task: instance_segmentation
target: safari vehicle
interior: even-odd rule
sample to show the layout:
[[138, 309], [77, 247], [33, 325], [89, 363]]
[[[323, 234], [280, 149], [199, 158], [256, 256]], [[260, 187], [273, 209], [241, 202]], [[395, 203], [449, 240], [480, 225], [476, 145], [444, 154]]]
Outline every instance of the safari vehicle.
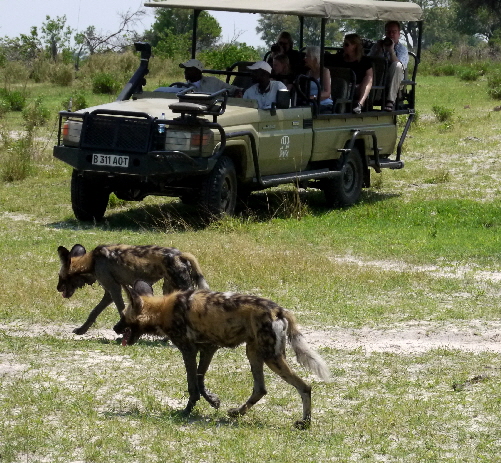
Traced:
[[[401, 169], [404, 165], [401, 155], [402, 146], [414, 114], [415, 79], [420, 52], [419, 39], [412, 78], [405, 81], [404, 89], [394, 111], [386, 112], [378, 101], [378, 93], [384, 92], [384, 74], [377, 74], [369, 103], [361, 114], [351, 114], [353, 87], [350, 82], [332, 82], [332, 88], [343, 88], [346, 94], [334, 96], [334, 110], [328, 113], [321, 113], [313, 100], [302, 98], [301, 75], [295, 83], [294, 89], [269, 110], [258, 109], [255, 101], [228, 97], [226, 91], [210, 94], [199, 93], [191, 88], [175, 88], [173, 92], [144, 91], [151, 49], [148, 43], [134, 44], [141, 55], [140, 66], [114, 102], [74, 112], [60, 111], [58, 142], [53, 155], [73, 167], [71, 182], [71, 202], [76, 219], [87, 221], [103, 219], [111, 191], [120, 199], [141, 201], [148, 195], [172, 196], [196, 205], [209, 218], [234, 213], [238, 199], [245, 200], [251, 192], [287, 183], [323, 190], [328, 206], [349, 206], [358, 201], [363, 187], [369, 187], [371, 170], [378, 173], [383, 169]], [[144, 3], [149, 7], [172, 8], [190, 8], [194, 10], [192, 57], [195, 58], [197, 19], [201, 10], [219, 10], [253, 13], [275, 13], [297, 15], [301, 21], [308, 16], [321, 18], [320, 39], [321, 52], [326, 50], [325, 27], [329, 19], [351, 19], [417, 21], [421, 36], [421, 8], [410, 2], [367, 0], [255, 0], [247, 6], [237, 0], [167, 0]], [[250, 81], [246, 63], [236, 63], [226, 70], [204, 70], [205, 74], [215, 74], [229, 82]], [[407, 121], [399, 136], [397, 130], [397, 115], [407, 115]], [[325, 56], [321, 53], [321, 66]]]

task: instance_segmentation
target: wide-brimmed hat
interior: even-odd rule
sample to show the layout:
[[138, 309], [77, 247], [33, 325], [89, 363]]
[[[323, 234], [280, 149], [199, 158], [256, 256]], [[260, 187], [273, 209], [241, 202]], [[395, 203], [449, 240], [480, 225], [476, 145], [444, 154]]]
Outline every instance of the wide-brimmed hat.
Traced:
[[265, 71], [270, 74], [272, 73], [272, 69], [270, 65], [267, 62], [263, 61], [258, 61], [252, 65], [247, 67], [250, 70], [254, 70], [261, 69]]
[[202, 63], [199, 60], [195, 59], [190, 59], [183, 63], [179, 64], [179, 67], [182, 68], [186, 68], [193, 67], [198, 69], [202, 72], [204, 68]]

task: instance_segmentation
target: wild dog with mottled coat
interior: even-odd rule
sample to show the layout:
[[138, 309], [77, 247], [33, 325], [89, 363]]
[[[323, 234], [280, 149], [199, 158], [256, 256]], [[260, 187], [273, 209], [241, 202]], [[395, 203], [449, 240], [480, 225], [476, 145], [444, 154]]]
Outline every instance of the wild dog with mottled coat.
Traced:
[[66, 298], [70, 298], [78, 288], [98, 282], [103, 288], [105, 292], [100, 302], [91, 312], [83, 325], [72, 331], [80, 335], [86, 333], [99, 315], [107, 306], [114, 302], [120, 316], [125, 307], [122, 295], [122, 285], [132, 284], [139, 279], [144, 280], [151, 284], [163, 279], [163, 293], [166, 294], [175, 290], [185, 290], [198, 288], [205, 289], [209, 288], [203, 275], [199, 264], [194, 255], [176, 249], [150, 245], [100, 245], [88, 253], [82, 245], [75, 244], [69, 252], [63, 245], [57, 249], [61, 264], [57, 289]]
[[[302, 419], [295, 422], [296, 427], [302, 429], [309, 427], [311, 419], [311, 387], [291, 370], [285, 359], [285, 345], [288, 338], [300, 364], [312, 371], [323, 380], [329, 380], [329, 371], [323, 359], [308, 346], [296, 323], [293, 313], [272, 301], [261, 297], [231, 293], [188, 290], [155, 297], [151, 286], [139, 280], [132, 286], [123, 286], [130, 302], [125, 310], [120, 322], [115, 327], [124, 334], [122, 345], [132, 345], [145, 333], [168, 336], [182, 353], [187, 373], [189, 399], [183, 414], [188, 415], [202, 395], [213, 408], [220, 408], [220, 398], [205, 387], [204, 379], [213, 356], [219, 347], [233, 348], [246, 342], [246, 351], [254, 381], [253, 392], [248, 401], [238, 408], [230, 409], [228, 413], [232, 417], [243, 415], [266, 394], [263, 369], [264, 363], [284, 380], [296, 388], [302, 398], [303, 410]], [[200, 352], [200, 359], [197, 366], [197, 353]]]

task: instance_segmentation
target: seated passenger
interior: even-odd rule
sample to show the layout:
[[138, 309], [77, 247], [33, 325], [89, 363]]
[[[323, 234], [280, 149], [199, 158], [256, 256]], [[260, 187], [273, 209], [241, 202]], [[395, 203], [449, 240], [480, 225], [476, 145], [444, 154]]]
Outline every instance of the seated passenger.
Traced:
[[355, 105], [353, 109], [354, 113], [359, 114], [369, 94], [373, 81], [373, 71], [371, 59], [363, 55], [363, 46], [361, 38], [358, 34], [347, 34], [344, 39], [343, 48], [343, 52], [332, 56], [329, 60], [329, 65], [333, 67], [342, 67], [351, 69], [354, 71], [356, 78]]
[[282, 82], [273, 80], [271, 78], [272, 67], [264, 61], [259, 61], [248, 67], [248, 69], [252, 71], [252, 78], [255, 83], [245, 91], [243, 97], [245, 98], [257, 100], [259, 110], [260, 109], [270, 109], [273, 103], [276, 103], [277, 99], [277, 92], [282, 89], [287, 91], [287, 87]]
[[280, 54], [285, 54], [289, 60], [289, 64], [291, 73], [294, 77], [305, 72], [304, 65], [303, 56], [300, 51], [293, 49], [293, 40], [291, 34], [286, 31], [282, 31], [279, 35], [276, 43], [271, 46], [271, 54], [268, 60], [269, 65], [273, 65], [272, 61], [274, 57]]
[[183, 63], [179, 64], [179, 68], [184, 68], [184, 73], [187, 83], [196, 88], [203, 93], [213, 93], [223, 89], [229, 89], [229, 96], [241, 97], [242, 93], [242, 89], [229, 84], [215, 77], [209, 76], [203, 76], [202, 72], [204, 68], [202, 63], [196, 59], [191, 59]]
[[[308, 71], [306, 75], [312, 78], [320, 84], [320, 47], [316, 46], [307, 46], [305, 52], [304, 62], [308, 68]], [[330, 71], [324, 67], [322, 77], [323, 84], [320, 90], [320, 100], [319, 102], [321, 111], [327, 111], [332, 110], [333, 101], [331, 98], [331, 80]], [[313, 83], [310, 83], [310, 99], [316, 100], [318, 97], [318, 86]]]
[[272, 74], [272, 78], [285, 84], [288, 90], [291, 90], [293, 86], [292, 77], [289, 62], [287, 55], [283, 54], [279, 54], [273, 57]]
[[385, 24], [385, 38], [376, 42], [371, 48], [368, 56], [379, 57], [384, 57], [388, 63], [388, 67], [386, 83], [387, 88], [385, 110], [391, 112], [394, 108], [400, 86], [404, 76], [404, 72], [408, 64], [409, 58], [407, 48], [399, 42], [400, 36], [400, 23], [397, 21], [390, 21]]

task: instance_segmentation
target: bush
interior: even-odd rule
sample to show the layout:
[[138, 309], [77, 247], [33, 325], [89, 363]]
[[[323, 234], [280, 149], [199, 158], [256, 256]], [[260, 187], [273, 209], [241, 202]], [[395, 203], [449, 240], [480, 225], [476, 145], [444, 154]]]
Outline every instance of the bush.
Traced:
[[104, 72], [100, 72], [95, 74], [92, 78], [92, 87], [93, 93], [100, 94], [114, 94], [118, 92], [121, 86], [119, 82], [114, 78], [112, 74]]
[[3, 130], [0, 134], [0, 138], [2, 142], [0, 170], [0, 179], [5, 182], [10, 182], [22, 180], [28, 177], [33, 170], [32, 154], [33, 148], [33, 137], [32, 132], [28, 132], [20, 138], [16, 139], [12, 138], [8, 133]]
[[469, 67], [458, 68], [457, 74], [460, 80], [467, 81], [469, 82], [478, 80], [478, 79], [480, 75], [479, 71], [473, 68]]
[[74, 75], [73, 74], [73, 65], [66, 65], [62, 64], [60, 65], [54, 66], [51, 72], [50, 79], [51, 82], [57, 85], [65, 87], [72, 85]]
[[[70, 97], [62, 101], [61, 105], [64, 110], [68, 110], [71, 106], [71, 111], [77, 111], [84, 108], [89, 107], [85, 95], [81, 92], [76, 92], [78, 93], [73, 93]], [[71, 105], [69, 104], [71, 100]]]
[[23, 110], [22, 115], [25, 122], [25, 125], [28, 131], [32, 130], [36, 127], [45, 125], [49, 119], [51, 114], [50, 110], [44, 106], [43, 101], [43, 97], [39, 96], [27, 107]]
[[6, 89], [0, 89], [0, 99], [7, 101], [9, 106], [9, 110], [16, 111], [21, 111], [24, 109], [26, 102], [26, 96], [22, 92], [18, 91], [10, 91]]
[[452, 109], [437, 105], [436, 105], [432, 107], [432, 110], [435, 116], [439, 122], [451, 122], [453, 114], [454, 114], [454, 110]]
[[487, 76], [488, 93], [492, 98], [497, 99], [501, 99], [501, 70], [497, 70]]
[[248, 46], [244, 43], [236, 45], [234, 44], [224, 44], [210, 50], [199, 53], [200, 59], [204, 64], [205, 67], [209, 69], [223, 70], [235, 63], [239, 61], [256, 61], [261, 59], [259, 53], [255, 48]]

